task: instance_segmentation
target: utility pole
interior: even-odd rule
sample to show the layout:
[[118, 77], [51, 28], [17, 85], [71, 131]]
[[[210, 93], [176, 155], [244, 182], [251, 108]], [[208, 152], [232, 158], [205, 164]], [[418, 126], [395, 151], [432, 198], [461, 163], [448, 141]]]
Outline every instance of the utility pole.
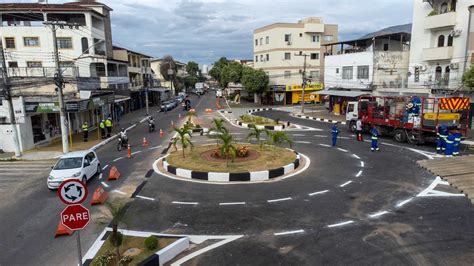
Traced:
[[149, 109], [149, 95], [148, 97], [149, 89], [149, 78], [148, 74], [145, 74], [144, 87], [145, 85], [145, 96], [146, 112], [146, 116], [148, 116], [150, 114]]
[[60, 117], [61, 131], [62, 139], [63, 153], [69, 153], [68, 127], [64, 103], [63, 88], [63, 82], [61, 68], [60, 70], [59, 57], [57, 43], [57, 39], [56, 32], [57, 28], [56, 26], [60, 25], [65, 26], [57, 22], [44, 22], [45, 25], [51, 26], [52, 32], [53, 43], [54, 51], [54, 56], [56, 71], [55, 77], [54, 77], [57, 90], [59, 103], [60, 113]]
[[3, 84], [5, 97], [8, 103], [9, 120], [12, 127], [13, 139], [15, 147], [15, 156], [17, 157], [21, 157], [21, 153], [18, 135], [18, 131], [17, 129], [15, 117], [11, 91], [11, 86], [9, 82], [8, 74], [6, 64], [5, 54], [3, 48], [2, 40], [0, 38], [0, 47], [2, 58], [2, 70]]
[[305, 102], [305, 95], [306, 77], [306, 61], [308, 54], [303, 54], [303, 53], [301, 54], [295, 54], [295, 56], [303, 56], [304, 58], [304, 67], [302, 75], [302, 96], [301, 109], [301, 113], [304, 114]]

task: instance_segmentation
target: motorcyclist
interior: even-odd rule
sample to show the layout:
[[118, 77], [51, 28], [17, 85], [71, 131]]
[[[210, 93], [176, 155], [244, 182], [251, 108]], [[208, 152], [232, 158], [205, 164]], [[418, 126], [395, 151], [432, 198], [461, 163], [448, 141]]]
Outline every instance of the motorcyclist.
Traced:
[[155, 122], [152, 116], [148, 116], [147, 121], [148, 121], [148, 125], [151, 126], [151, 127], [154, 131], [155, 127]]
[[126, 144], [124, 145], [128, 144], [128, 138], [126, 134], [126, 131], [123, 127], [120, 132], [120, 137], [122, 141], [122, 144]]

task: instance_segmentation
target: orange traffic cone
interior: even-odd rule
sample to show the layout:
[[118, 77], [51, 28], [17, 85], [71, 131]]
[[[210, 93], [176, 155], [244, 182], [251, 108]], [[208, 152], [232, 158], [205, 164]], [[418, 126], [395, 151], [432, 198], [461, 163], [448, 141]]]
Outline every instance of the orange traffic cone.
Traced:
[[110, 170], [108, 180], [116, 180], [120, 177], [120, 173], [116, 167], [114, 165]]
[[164, 137], [164, 133], [162, 129], [160, 129], [160, 138], [163, 138]]
[[127, 157], [129, 160], [132, 156], [131, 153], [132, 153], [131, 149], [131, 145], [129, 144], [128, 143], [127, 153]]
[[107, 195], [103, 187], [101, 186], [99, 186], [94, 192], [92, 200], [90, 204], [91, 206], [95, 204], [101, 204], [105, 203], [106, 199], [107, 199]]
[[55, 238], [59, 236], [68, 235], [72, 235], [73, 233], [73, 231], [64, 226], [61, 222], [60, 220], [55, 234]]
[[143, 145], [144, 147], [148, 146], [148, 143], [146, 137], [144, 137], [143, 140]]

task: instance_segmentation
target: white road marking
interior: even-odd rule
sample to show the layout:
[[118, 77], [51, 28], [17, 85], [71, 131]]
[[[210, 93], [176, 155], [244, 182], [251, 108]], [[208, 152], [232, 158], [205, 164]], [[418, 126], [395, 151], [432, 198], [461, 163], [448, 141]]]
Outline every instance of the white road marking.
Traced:
[[339, 150], [343, 152], [348, 152], [348, 150], [340, 148], [336, 148]]
[[245, 202], [227, 202], [225, 203], [219, 203], [220, 206], [233, 205], [244, 205], [247, 203]]
[[126, 195], [126, 193], [118, 190], [113, 190], [113, 192], [124, 195]]
[[152, 150], [161, 148], [163, 146], [160, 145], [158, 146], [149, 148], [148, 150]]
[[320, 191], [307, 194], [310, 196], [313, 196], [326, 193], [330, 191], [328, 190], [323, 190], [325, 191]]
[[296, 143], [305, 144], [311, 144], [311, 142], [303, 141], [296, 141]]
[[328, 136], [326, 135], [314, 135], [314, 137], [320, 137], [323, 138]]
[[123, 157], [120, 157], [113, 160], [113, 162], [115, 162], [119, 160], [123, 159]]
[[300, 137], [307, 136], [305, 134], [290, 134], [293, 136]]
[[410, 199], [407, 199], [397, 204], [396, 207], [400, 208], [401, 207], [413, 200], [413, 198], [408, 198]]
[[319, 144], [320, 146], [327, 147], [332, 147], [330, 145], [324, 144]]
[[144, 199], [154, 201], [156, 200], [153, 198], [142, 196], [138, 195], [135, 197]]
[[301, 229], [301, 230], [288, 231], [284, 232], [274, 233], [275, 236], [287, 235], [292, 234], [297, 234], [304, 233], [305, 231]]
[[353, 157], [355, 157], [357, 159], [361, 159], [358, 155], [354, 154], [353, 153]]
[[329, 228], [341, 226], [347, 225], [355, 222], [352, 220], [348, 220], [350, 221], [347, 221], [339, 223], [328, 225], [326, 226]]
[[429, 159], [434, 159], [434, 158], [436, 154], [434, 153], [424, 151], [411, 148], [406, 148], [412, 151], [420, 154], [428, 158]]
[[172, 204], [176, 204], [187, 205], [197, 205], [200, 203], [196, 202], [185, 202], [177, 201], [173, 201]]
[[348, 181], [345, 183], [340, 185], [339, 187], [344, 187], [353, 182], [354, 181]]
[[360, 177], [363, 172], [361, 169], [356, 175], [356, 177]]
[[367, 216], [370, 218], [376, 218], [389, 213], [388, 211], [381, 211], [376, 213], [370, 214]]
[[104, 170], [110, 165], [106, 165], [101, 169]]
[[361, 161], [361, 167], [364, 167], [365, 165], [364, 161]]
[[449, 197], [454, 196], [452, 197], [466, 196], [463, 194], [459, 193], [453, 194], [455, 193], [450, 193], [437, 190], [435, 190], [436, 186], [441, 185], [439, 184], [445, 185], [445, 181], [443, 181], [438, 175], [433, 182], [424, 190], [417, 195], [417, 197], [429, 197], [433, 196], [438, 197], [442, 196], [443, 197]]
[[281, 198], [279, 199], [267, 200], [268, 203], [270, 203], [284, 201], [292, 200], [292, 198], [290, 197], [286, 197], [288, 198]]
[[449, 186], [450, 185], [448, 181], [445, 181], [443, 180], [438, 183], [441, 185], [448, 185]]
[[130, 154], [133, 155], [143, 152], [141, 151], [137, 151], [132, 153]]
[[107, 188], [110, 186], [105, 183], [105, 182], [101, 182], [102, 185]]
[[338, 139], [349, 139], [349, 137], [338, 137]]
[[383, 142], [381, 142], [381, 144], [394, 147], [400, 147], [394, 144]]
[[99, 176], [99, 179], [102, 179], [103, 175], [102, 172]]

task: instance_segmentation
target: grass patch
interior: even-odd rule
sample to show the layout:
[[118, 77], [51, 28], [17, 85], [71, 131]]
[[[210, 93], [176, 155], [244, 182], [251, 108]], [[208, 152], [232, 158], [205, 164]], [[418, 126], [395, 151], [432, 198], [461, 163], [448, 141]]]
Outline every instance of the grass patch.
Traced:
[[229, 162], [229, 167], [227, 168], [225, 162], [207, 161], [201, 157], [201, 153], [213, 149], [217, 149], [217, 145], [196, 146], [192, 151], [186, 150], [186, 158], [182, 158], [182, 151], [172, 151], [167, 158], [168, 163], [175, 167], [206, 172], [230, 172], [234, 173], [252, 171], [261, 171], [278, 168], [289, 164], [295, 161], [296, 157], [295, 153], [289, 150], [282, 148], [276, 148], [275, 151], [273, 147], [265, 146], [261, 151], [257, 145], [245, 144], [247, 146], [251, 149], [257, 150], [260, 154], [259, 159], [242, 162]]
[[[124, 235], [122, 244], [120, 248], [120, 252], [123, 256], [123, 252], [131, 248], [138, 248], [142, 250], [142, 252], [136, 256], [134, 256], [132, 260], [128, 265], [138, 265], [139, 263], [158, 251], [159, 250], [171, 244], [177, 240], [176, 238], [158, 238], [158, 247], [153, 250], [148, 250], [145, 245], [145, 238], [141, 237], [127, 236]], [[115, 255], [115, 247], [107, 240], [106, 240], [96, 255], [91, 264], [92, 265], [98, 265], [97, 258], [103, 254], [108, 250], [111, 250]]]
[[258, 116], [248, 115], [242, 115], [239, 117], [242, 122], [245, 123], [257, 125], [277, 125], [280, 124], [276, 121], [271, 119]]

